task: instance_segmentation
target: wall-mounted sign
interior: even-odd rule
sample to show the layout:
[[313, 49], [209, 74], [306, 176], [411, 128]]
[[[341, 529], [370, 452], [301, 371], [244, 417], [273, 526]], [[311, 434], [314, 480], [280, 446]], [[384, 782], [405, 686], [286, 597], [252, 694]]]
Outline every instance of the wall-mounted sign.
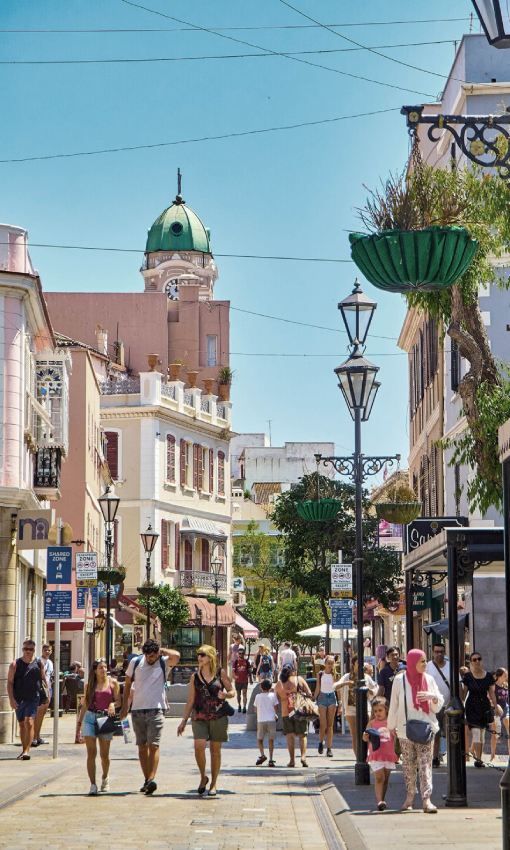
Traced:
[[416, 549], [428, 540], [435, 536], [444, 528], [457, 527], [465, 527], [469, 525], [469, 520], [465, 517], [449, 516], [451, 517], [429, 517], [417, 519], [407, 525], [406, 550], [408, 553]]
[[239, 592], [243, 593], [245, 589], [244, 581], [244, 577], [234, 576], [232, 580], [232, 590], [235, 592]]
[[54, 584], [70, 584], [72, 580], [72, 548], [67, 546], [48, 546], [47, 553], [47, 583], [51, 585]]
[[430, 588], [426, 587], [414, 586], [411, 588], [412, 596], [412, 607], [413, 611], [421, 611], [429, 608], [431, 604], [431, 593]]
[[52, 510], [40, 510], [35, 509], [29, 510], [18, 511], [16, 522], [17, 536], [17, 550], [46, 549], [48, 545], [48, 536], [51, 525], [52, 517]]
[[349, 630], [353, 628], [353, 611], [354, 601], [350, 599], [338, 599], [336, 600], [331, 600], [335, 603], [331, 607], [331, 627], [335, 629]]
[[45, 591], [44, 596], [44, 619], [50, 620], [63, 619], [71, 619], [72, 615], [72, 591]]
[[331, 564], [331, 597], [340, 599], [345, 598], [351, 598], [353, 593], [352, 564]]
[[[89, 588], [85, 587], [76, 587], [76, 605], [77, 609], [85, 609], [87, 602], [87, 595]], [[90, 588], [91, 593], [92, 604], [92, 608], [99, 609], [99, 590], [97, 586]]]
[[76, 583], [77, 587], [93, 587], [97, 585], [98, 558], [97, 553], [93, 552], [76, 553]]

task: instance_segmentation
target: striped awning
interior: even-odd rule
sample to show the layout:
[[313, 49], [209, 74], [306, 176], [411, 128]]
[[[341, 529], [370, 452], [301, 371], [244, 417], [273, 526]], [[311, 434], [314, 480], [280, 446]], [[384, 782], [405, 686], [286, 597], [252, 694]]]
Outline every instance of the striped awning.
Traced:
[[223, 541], [227, 541], [227, 534], [223, 531], [211, 521], [191, 516], [185, 516], [180, 529], [182, 535], [192, 535]]
[[[216, 620], [215, 605], [202, 597], [185, 596], [190, 610], [190, 618], [194, 621], [200, 620], [201, 625], [211, 627], [215, 626]], [[218, 626], [229, 626], [234, 625], [236, 618], [236, 613], [231, 604], [225, 602], [225, 605], [217, 606]]]

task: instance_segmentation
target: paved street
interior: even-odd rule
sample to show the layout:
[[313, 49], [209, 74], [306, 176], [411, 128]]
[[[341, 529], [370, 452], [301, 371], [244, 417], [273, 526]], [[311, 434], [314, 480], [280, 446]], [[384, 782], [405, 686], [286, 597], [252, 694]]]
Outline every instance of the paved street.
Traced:
[[[390, 810], [383, 814], [374, 812], [373, 788], [354, 787], [351, 751], [339, 735], [335, 741], [334, 759], [317, 756], [315, 735], [310, 736], [309, 769], [288, 769], [284, 738], [280, 734], [276, 754], [277, 768], [255, 768], [255, 735], [244, 731], [244, 717], [234, 716], [229, 743], [224, 749], [223, 767], [217, 800], [196, 797], [197, 776], [193, 758], [191, 733], [182, 739], [176, 737], [177, 719], [166, 720], [157, 793], [150, 799], [138, 794], [141, 777], [134, 745], [125, 745], [121, 738], [112, 743], [111, 792], [98, 798], [88, 798], [84, 747], [74, 745], [74, 715], [62, 718], [60, 758], [56, 763], [51, 758], [51, 745], [37, 749], [30, 762], [13, 762], [20, 749], [15, 746], [0, 747], [0, 790], [1, 822], [0, 849], [15, 850], [22, 848], [96, 848], [99, 835], [113, 848], [171, 848], [175, 850], [277, 850], [365, 850], [378, 850], [394, 842], [410, 850], [425, 846], [492, 850], [500, 847], [499, 770], [468, 767], [469, 809], [443, 809], [441, 796], [446, 786], [446, 769], [434, 771], [434, 800], [440, 808], [438, 816], [426, 816], [419, 810], [401, 815], [398, 808], [404, 796], [400, 770], [392, 777], [388, 799]], [[26, 792], [29, 787], [37, 786], [29, 795], [9, 804], [13, 797]], [[46, 721], [45, 736], [51, 739], [51, 722]], [[496, 764], [502, 766], [505, 759], [501, 756]], [[28, 815], [37, 810], [38, 818]]]

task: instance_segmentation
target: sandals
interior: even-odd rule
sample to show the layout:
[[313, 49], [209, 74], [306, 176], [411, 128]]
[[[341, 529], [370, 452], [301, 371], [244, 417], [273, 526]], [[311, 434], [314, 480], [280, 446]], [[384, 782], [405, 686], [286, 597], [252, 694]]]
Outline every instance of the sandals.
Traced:
[[287, 767], [292, 768], [296, 767], [295, 766], [295, 762], [296, 761], [292, 760], [287, 764]]
[[201, 782], [197, 790], [199, 795], [203, 795], [206, 789], [206, 787], [209, 782], [209, 777], [205, 776], [203, 782]]
[[261, 765], [267, 760], [267, 756], [264, 754], [265, 755], [260, 755], [256, 762], [256, 766], [260, 766]]
[[272, 759], [270, 759], [268, 763], [268, 766], [271, 767], [275, 767], [276, 765], [275, 761]]
[[214, 787], [214, 789], [210, 789], [208, 792], [208, 796], [211, 797], [216, 797], [217, 795], [217, 791]]
[[306, 768], [307, 766], [308, 768], [308, 762], [307, 764], [306, 758], [301, 758], [301, 765]]

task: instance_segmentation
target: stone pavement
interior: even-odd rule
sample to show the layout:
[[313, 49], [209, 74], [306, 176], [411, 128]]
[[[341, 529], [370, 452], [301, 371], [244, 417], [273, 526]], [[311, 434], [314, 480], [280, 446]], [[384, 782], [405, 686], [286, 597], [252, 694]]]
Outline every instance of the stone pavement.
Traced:
[[[425, 815], [420, 809], [408, 814], [397, 811], [405, 795], [400, 769], [392, 776], [388, 798], [389, 811], [376, 813], [373, 788], [354, 786], [352, 754], [348, 737], [335, 736], [333, 760], [317, 755], [317, 736], [309, 735], [309, 769], [288, 769], [284, 737], [279, 734], [276, 752], [277, 769], [254, 767], [257, 755], [254, 733], [245, 731], [244, 716], [235, 714], [230, 725], [230, 740], [223, 750], [223, 764], [217, 799], [197, 797], [198, 777], [193, 757], [191, 731], [179, 740], [176, 736], [177, 719], [166, 719], [157, 794], [147, 799], [138, 792], [141, 776], [134, 744], [126, 745], [120, 737], [112, 741], [111, 793], [89, 799], [84, 747], [74, 744], [74, 715], [62, 718], [58, 761], [51, 760], [52, 720], [46, 720], [43, 735], [51, 744], [34, 750], [30, 762], [15, 762], [19, 746], [0, 746], [0, 850], [18, 850], [22, 848], [96, 850], [99, 842], [115, 850], [145, 847], [149, 850], [329, 850], [378, 850], [394, 844], [409, 850], [442, 848], [498, 850], [501, 846], [501, 818], [498, 786], [502, 773], [496, 769], [468, 767], [468, 809], [445, 809], [441, 798], [446, 789], [446, 768], [434, 771], [434, 800], [440, 810], [436, 816]], [[497, 764], [503, 768], [506, 759], [500, 755]]]
[[[84, 746], [74, 744], [74, 717], [63, 717], [59, 765], [64, 772], [23, 798], [1, 809], [0, 849], [17, 850], [21, 848], [91, 850], [103, 846], [116, 850], [171, 848], [175, 850], [315, 850], [339, 850], [343, 848], [328, 809], [315, 783], [312, 769], [286, 769], [287, 755], [282, 735], [276, 752], [277, 768], [256, 768], [255, 734], [244, 732], [244, 717], [236, 715], [231, 726], [230, 742], [223, 749], [223, 765], [217, 798], [199, 798], [196, 793], [198, 775], [193, 756], [193, 743], [189, 727], [184, 737], [177, 739], [176, 730], [179, 720], [168, 718], [165, 723], [157, 792], [149, 799], [139, 793], [142, 777], [134, 744], [125, 744], [122, 738], [113, 739], [111, 750], [110, 793], [89, 799]], [[50, 745], [34, 750], [30, 762], [13, 762], [20, 747], [0, 746], [0, 796], [19, 782], [21, 771], [25, 782], [30, 774], [37, 779], [54, 766]], [[51, 721], [46, 721], [43, 735], [51, 740]]]

